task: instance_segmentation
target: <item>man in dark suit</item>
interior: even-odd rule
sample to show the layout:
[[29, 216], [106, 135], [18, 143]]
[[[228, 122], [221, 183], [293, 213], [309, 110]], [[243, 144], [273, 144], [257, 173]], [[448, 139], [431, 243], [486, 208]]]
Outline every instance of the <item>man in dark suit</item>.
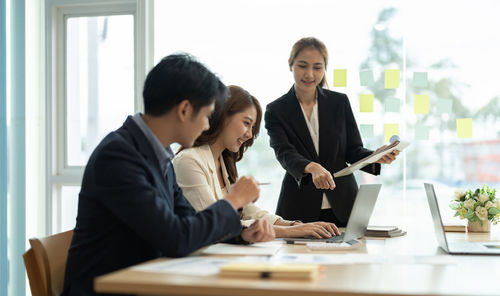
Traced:
[[94, 295], [93, 283], [94, 277], [161, 256], [177, 257], [186, 255], [206, 245], [235, 238], [241, 233], [240, 238], [250, 242], [270, 240], [275, 237], [272, 227], [261, 220], [243, 231], [237, 209], [256, 200], [259, 194], [258, 185], [253, 178], [243, 177], [237, 182], [225, 199], [217, 202], [205, 210], [197, 213], [185, 198], [177, 184], [171, 161], [174, 155], [169, 146], [176, 141], [185, 147], [190, 147], [201, 133], [208, 128], [208, 118], [212, 112], [215, 100], [224, 101], [227, 96], [227, 89], [216, 76], [200, 63], [187, 54], [179, 54], [166, 57], [150, 71], [145, 82], [143, 94], [145, 113], [128, 117], [122, 127], [106, 136], [93, 152], [85, 169], [79, 199], [77, 221], [68, 255], [63, 295]]

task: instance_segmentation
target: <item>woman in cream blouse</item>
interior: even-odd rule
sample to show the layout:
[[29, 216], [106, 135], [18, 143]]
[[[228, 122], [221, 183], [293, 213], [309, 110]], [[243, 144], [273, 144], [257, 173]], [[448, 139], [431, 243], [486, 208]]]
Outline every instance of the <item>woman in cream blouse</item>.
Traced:
[[[175, 158], [173, 162], [178, 184], [182, 189], [185, 196], [197, 211], [201, 211], [220, 199], [224, 198], [230, 187], [238, 178], [236, 164], [243, 156], [244, 151], [251, 146], [258, 133], [262, 114], [261, 106], [256, 99], [240, 86], [229, 86], [230, 97], [224, 106], [215, 106], [215, 110], [210, 119], [210, 128], [199, 137], [192, 148], [182, 149]], [[259, 208], [253, 204], [249, 204], [240, 211], [243, 226], [248, 226], [253, 223], [255, 219], [263, 219], [273, 225], [277, 237], [292, 237], [313, 236], [318, 238], [335, 236], [340, 233], [334, 223], [320, 222], [303, 223], [299, 221], [288, 221]]]

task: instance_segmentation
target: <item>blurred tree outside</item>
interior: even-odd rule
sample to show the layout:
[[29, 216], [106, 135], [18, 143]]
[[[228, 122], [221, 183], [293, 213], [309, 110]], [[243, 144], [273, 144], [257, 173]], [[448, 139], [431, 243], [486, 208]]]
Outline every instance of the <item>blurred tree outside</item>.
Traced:
[[[419, 65], [412, 56], [406, 55], [406, 74], [401, 71], [402, 79], [406, 79], [407, 83], [406, 93], [401, 95], [406, 96], [406, 106], [401, 106], [404, 113], [404, 107], [411, 112], [412, 116], [405, 114], [400, 124], [405, 124], [405, 133], [401, 138], [414, 142], [407, 150], [407, 179], [425, 177], [451, 181], [455, 179], [457, 164], [450, 163], [449, 154], [460, 152], [464, 142], [456, 137], [456, 119], [472, 117], [474, 126], [478, 127], [497, 122], [500, 117], [500, 100], [498, 96], [493, 98], [484, 106], [475, 112], [463, 103], [462, 97], [464, 88], [470, 87], [453, 76], [453, 70], [459, 68], [449, 57], [443, 57], [432, 65]], [[359, 70], [376, 69], [403, 69], [403, 39], [392, 36], [390, 23], [398, 12], [396, 8], [387, 8], [380, 12], [371, 32], [372, 43], [366, 58], [360, 65]], [[383, 104], [387, 98], [397, 97], [395, 89], [384, 89], [384, 76], [382, 73], [372, 86], [367, 87], [374, 95], [374, 99]], [[428, 141], [424, 145], [422, 141], [412, 140], [417, 126], [425, 126], [439, 130], [439, 140]], [[413, 99], [415, 94], [425, 94], [429, 96], [430, 114], [413, 114]], [[436, 75], [428, 75], [429, 79], [427, 87], [415, 87], [412, 82], [414, 70], [418, 72], [418, 69], [426, 69]], [[435, 107], [439, 99], [452, 99], [452, 114], [437, 114]], [[392, 171], [394, 175], [386, 175], [384, 179], [388, 184], [400, 182], [403, 176], [401, 172], [403, 163], [400, 161], [395, 163], [399, 168]], [[375, 135], [375, 137], [363, 139], [368, 144], [383, 142], [383, 135]], [[435, 175], [426, 164], [430, 165], [437, 162]]]

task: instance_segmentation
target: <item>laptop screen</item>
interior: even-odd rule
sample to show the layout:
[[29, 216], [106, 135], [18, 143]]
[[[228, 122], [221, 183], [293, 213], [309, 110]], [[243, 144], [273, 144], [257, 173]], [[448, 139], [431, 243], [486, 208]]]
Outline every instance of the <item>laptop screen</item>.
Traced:
[[348, 241], [362, 237], [364, 235], [375, 205], [381, 186], [381, 184], [364, 184], [366, 185], [361, 185], [357, 194], [348, 222], [344, 236], [343, 241]]
[[426, 193], [430, 209], [434, 227], [436, 238], [440, 247], [447, 252], [449, 252], [448, 246], [444, 229], [440, 213], [436, 195], [432, 184], [424, 183]]

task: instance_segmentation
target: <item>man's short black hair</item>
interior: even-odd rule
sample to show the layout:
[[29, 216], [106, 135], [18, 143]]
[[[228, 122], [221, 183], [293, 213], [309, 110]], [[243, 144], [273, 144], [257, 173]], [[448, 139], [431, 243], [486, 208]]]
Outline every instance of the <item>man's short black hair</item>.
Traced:
[[229, 95], [227, 87], [222, 83], [218, 77], [192, 56], [186, 53], [179, 53], [170, 55], [163, 58], [149, 73], [145, 81], [143, 94], [145, 113], [154, 116], [159, 116], [164, 114], [182, 101], [186, 99], [192, 104], [195, 115], [203, 107], [212, 104], [215, 100], [225, 101]]

